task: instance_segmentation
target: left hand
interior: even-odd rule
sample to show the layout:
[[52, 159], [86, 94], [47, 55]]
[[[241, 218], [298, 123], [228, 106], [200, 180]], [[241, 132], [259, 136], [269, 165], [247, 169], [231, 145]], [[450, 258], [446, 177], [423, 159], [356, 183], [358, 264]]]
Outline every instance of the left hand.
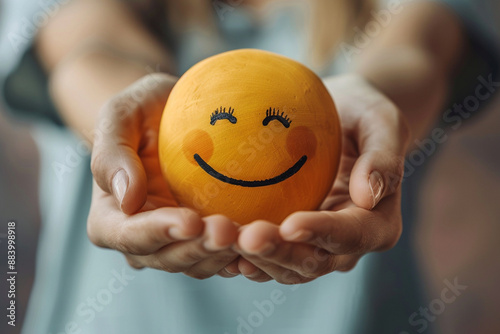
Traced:
[[[329, 194], [318, 211], [294, 213], [285, 219], [280, 226], [264, 221], [257, 221], [242, 227], [235, 250], [242, 255], [237, 264], [240, 272], [249, 279], [260, 282], [273, 279], [284, 284], [304, 283], [334, 271], [350, 271], [363, 255], [369, 252], [388, 250], [396, 244], [402, 232], [401, 203], [401, 183], [404, 167], [404, 158], [410, 136], [408, 127], [403, 115], [393, 103], [362, 77], [353, 75], [328, 78], [325, 83], [334, 98], [341, 121], [343, 133], [343, 148], [338, 175]], [[231, 271], [235, 272], [235, 264], [231, 264]]]

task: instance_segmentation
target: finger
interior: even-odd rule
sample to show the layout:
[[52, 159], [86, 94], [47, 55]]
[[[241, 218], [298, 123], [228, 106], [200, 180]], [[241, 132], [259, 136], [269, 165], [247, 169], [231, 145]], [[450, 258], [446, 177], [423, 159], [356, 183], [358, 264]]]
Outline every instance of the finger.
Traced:
[[[138, 153], [143, 137], [143, 117], [160, 117], [169, 91], [168, 87], [173, 86], [173, 78], [166, 76], [153, 76], [157, 82], [157, 87], [146, 91], [152, 76], [148, 76], [133, 84], [122, 93], [108, 102], [100, 112], [96, 126], [91, 166], [94, 177], [101, 189], [114, 195], [121, 209], [128, 214], [136, 212], [143, 206], [146, 200], [147, 188], [147, 180], [145, 171]], [[148, 115], [144, 116], [143, 109], [148, 109]]]
[[[192, 277], [201, 278], [206, 278], [215, 274], [235, 259], [237, 256], [230, 248], [237, 238], [237, 226], [227, 218], [219, 215], [204, 218], [205, 226], [204, 232], [202, 236], [194, 240], [171, 243], [157, 252], [148, 256], [138, 259], [143, 265], [169, 272], [184, 272]], [[193, 267], [203, 261], [214, 258], [213, 261], [207, 261], [197, 268]], [[219, 254], [220, 258], [216, 259]]]
[[252, 263], [246, 259], [241, 257], [238, 263], [238, 268], [242, 275], [249, 279], [250, 280], [257, 282], [266, 282], [272, 280], [273, 278], [265, 272]]
[[266, 221], [260, 220], [241, 227], [239, 231], [239, 235], [237, 244], [238, 248], [247, 254], [263, 254], [274, 251], [274, 250], [281, 239], [278, 233], [279, 226]]
[[361, 254], [371, 251], [385, 250], [393, 247], [399, 238], [402, 229], [400, 221], [399, 201], [395, 199], [391, 201], [383, 201], [377, 208], [381, 209], [371, 211], [356, 207], [352, 207], [336, 212], [329, 211], [307, 212], [298, 212], [289, 216], [280, 226], [280, 234], [283, 239], [292, 242], [304, 242], [323, 249], [334, 254]]
[[131, 214], [139, 210], [145, 204], [147, 192], [147, 179], [145, 171], [137, 152], [141, 136], [139, 127], [140, 123], [137, 105], [128, 104], [128, 100], [123, 97], [118, 97], [106, 104], [100, 114], [98, 119], [96, 128], [98, 132], [95, 139], [92, 154], [91, 167], [94, 178], [101, 189], [109, 193], [113, 194], [120, 208], [127, 214]]
[[238, 228], [240, 227], [228, 218], [222, 215], [213, 215], [203, 218], [205, 223], [204, 240], [204, 248], [213, 252], [224, 250], [229, 248], [237, 241], [238, 235]]
[[305, 277], [296, 272], [265, 260], [259, 257], [250, 255], [240, 260], [240, 270], [246, 272], [245, 277], [252, 281], [261, 282], [265, 282], [271, 279], [281, 284], [299, 284], [312, 281], [314, 278]]
[[239, 270], [238, 265], [240, 257], [237, 258], [229, 264], [227, 265], [225, 269], [230, 273], [237, 275], [241, 274], [241, 272]]
[[[282, 284], [297, 284], [306, 283], [315, 279], [310, 277], [305, 277], [296, 272], [265, 261], [257, 257], [250, 256], [249, 258], [241, 258], [239, 265], [244, 276], [252, 281], [265, 282], [273, 279]], [[361, 257], [358, 255], [341, 255], [337, 257], [337, 265], [335, 269], [336, 271], [347, 272], [353, 269], [356, 265]]]
[[372, 151], [363, 154], [358, 158], [353, 168], [349, 184], [349, 192], [354, 203], [361, 208], [372, 209], [384, 198], [397, 193], [400, 187], [404, 171], [404, 159], [402, 155], [398, 156], [388, 151]]
[[232, 278], [240, 275], [230, 272], [224, 266], [224, 268], [220, 270], [217, 274], [219, 276], [225, 278]]
[[144, 266], [133, 258], [133, 257], [128, 254], [125, 254], [125, 257], [129, 265], [133, 268], [137, 270], [143, 269], [146, 267]]
[[386, 99], [381, 100], [385, 102], [371, 109], [362, 117], [353, 134], [358, 145], [360, 155], [352, 170], [349, 189], [353, 202], [360, 207], [367, 209], [372, 209], [379, 203], [381, 199], [397, 192], [403, 176], [404, 164], [404, 158], [409, 138], [409, 128], [404, 118], [396, 106], [391, 103]]
[[239, 259], [240, 261], [240, 256], [237, 256], [234, 260], [223, 268], [218, 274], [223, 277], [234, 277], [240, 275], [241, 273], [238, 267]]
[[89, 239], [98, 246], [115, 249], [127, 254], [150, 254], [175, 241], [192, 239], [197, 237], [202, 233], [204, 224], [200, 217], [191, 210], [183, 208], [163, 208], [139, 213], [132, 216], [127, 216], [117, 210], [110, 212], [109, 206], [114, 204], [112, 199], [96, 197], [97, 201], [93, 203], [88, 220], [87, 229]]
[[[282, 240], [279, 230], [279, 227], [271, 223], [261, 221], [257, 221], [247, 226], [240, 231], [240, 235], [238, 239], [239, 252], [245, 257], [272, 276], [275, 275], [267, 270], [274, 269], [263, 266], [268, 263], [293, 271], [304, 277], [311, 278], [315, 278], [335, 270], [335, 257], [327, 253], [323, 250], [308, 244], [287, 242]], [[267, 245], [264, 247], [258, 247], [262, 244]]]
[[200, 261], [192, 266], [184, 272], [188, 276], [199, 279], [205, 279], [211, 277], [216, 274], [222, 271], [228, 274], [224, 277], [233, 277], [238, 276], [223, 270], [225, 267], [240, 255], [236, 253], [231, 249], [227, 249], [214, 254], [212, 253], [210, 257]]
[[212, 276], [217, 273], [221, 272], [227, 276], [224, 277], [233, 277], [238, 275], [239, 273], [232, 274], [224, 269], [240, 255], [229, 248], [237, 241], [238, 226], [227, 218], [221, 215], [215, 215], [204, 218], [206, 225], [205, 229], [203, 246], [208, 252], [209, 256], [195, 264], [183, 273], [189, 276], [200, 279], [204, 279]]
[[336, 270], [342, 272], [348, 272], [354, 269], [359, 261], [361, 257], [361, 255], [340, 255], [338, 260], [338, 264]]

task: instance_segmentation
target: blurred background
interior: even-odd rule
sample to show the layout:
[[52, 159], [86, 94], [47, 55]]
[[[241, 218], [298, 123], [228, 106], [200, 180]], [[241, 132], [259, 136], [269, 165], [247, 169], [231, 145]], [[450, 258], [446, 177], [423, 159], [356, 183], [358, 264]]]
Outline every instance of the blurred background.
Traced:
[[[496, 94], [488, 100], [480, 112], [457, 128], [447, 130], [448, 139], [437, 147], [423, 165], [416, 167], [418, 172], [405, 178], [405, 182], [414, 182], [418, 173], [419, 192], [412, 198], [418, 209], [413, 214], [416, 221], [410, 231], [403, 238], [404, 243], [413, 249], [416, 255], [424, 292], [422, 307], [438, 307], [439, 312], [428, 321], [437, 326], [438, 332], [447, 334], [500, 333], [500, 289], [497, 285], [500, 280], [500, 204], [500, 96]], [[22, 117], [23, 113], [12, 114], [12, 106], [2, 98], [0, 102], [0, 227], [1, 271], [5, 272], [6, 244], [6, 226], [8, 221], [16, 221], [18, 278], [18, 324], [22, 323], [34, 277], [37, 241], [40, 224], [39, 171], [40, 159], [38, 147], [32, 136], [34, 129], [41, 123], [39, 118]], [[14, 4], [14, 0], [0, 1], [0, 81], [2, 87], [9, 71], [23, 55], [17, 51], [17, 43], [25, 42], [13, 39], [12, 34], [25, 17], [27, 8]], [[33, 105], [46, 103], [47, 91], [39, 91], [43, 85], [34, 84], [41, 79], [30, 75], [15, 83], [31, 97], [31, 101], [17, 101], [17, 108], [28, 109]], [[445, 308], [441, 310], [436, 300], [442, 299], [443, 288], [455, 280], [467, 288], [452, 302], [445, 304]], [[0, 289], [0, 305], [6, 305], [6, 285], [3, 279]], [[0, 328], [2, 333], [13, 333], [19, 330], [6, 327], [3, 319]], [[460, 97], [454, 97], [450, 103], [463, 103]], [[402, 250], [397, 247], [387, 254], [396, 254]], [[475, 86], [478, 81], [465, 84]]]

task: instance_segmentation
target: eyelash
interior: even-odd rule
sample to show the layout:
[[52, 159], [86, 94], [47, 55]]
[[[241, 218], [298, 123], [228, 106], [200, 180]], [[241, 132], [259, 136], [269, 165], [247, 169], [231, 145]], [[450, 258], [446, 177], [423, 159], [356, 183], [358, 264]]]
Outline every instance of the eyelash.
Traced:
[[230, 107], [228, 112], [226, 112], [226, 108], [224, 108], [220, 107], [213, 112], [210, 117], [210, 124], [213, 125], [219, 120], [227, 119], [228, 120], [233, 124], [237, 123], [237, 118], [233, 115], [235, 110]]
[[266, 112], [266, 116], [262, 123], [265, 127], [266, 126], [273, 120], [277, 120], [282, 123], [285, 128], [289, 128], [292, 122], [290, 118], [282, 112], [281, 111], [281, 115], [278, 108], [277, 112], [275, 108], [271, 109], [270, 107]]

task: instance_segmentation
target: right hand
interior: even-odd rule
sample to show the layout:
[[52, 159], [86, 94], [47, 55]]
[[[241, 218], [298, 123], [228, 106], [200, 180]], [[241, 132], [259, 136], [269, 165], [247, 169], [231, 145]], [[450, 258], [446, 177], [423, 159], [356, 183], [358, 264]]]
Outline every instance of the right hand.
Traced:
[[177, 79], [165, 74], [154, 74], [144, 77], [110, 100], [101, 111], [98, 119], [94, 141], [91, 166], [94, 179], [92, 200], [87, 227], [89, 238], [97, 246], [114, 249], [123, 253], [131, 266], [138, 269], [148, 267], [171, 272], [181, 272], [194, 278], [203, 279], [218, 274], [224, 277], [232, 277], [238, 275], [237, 260], [238, 255], [230, 248], [237, 240], [238, 226], [226, 217], [218, 215], [202, 218], [192, 210], [179, 207], [172, 195], [161, 173], [158, 152], [158, 135], [161, 116], [169, 94]]

